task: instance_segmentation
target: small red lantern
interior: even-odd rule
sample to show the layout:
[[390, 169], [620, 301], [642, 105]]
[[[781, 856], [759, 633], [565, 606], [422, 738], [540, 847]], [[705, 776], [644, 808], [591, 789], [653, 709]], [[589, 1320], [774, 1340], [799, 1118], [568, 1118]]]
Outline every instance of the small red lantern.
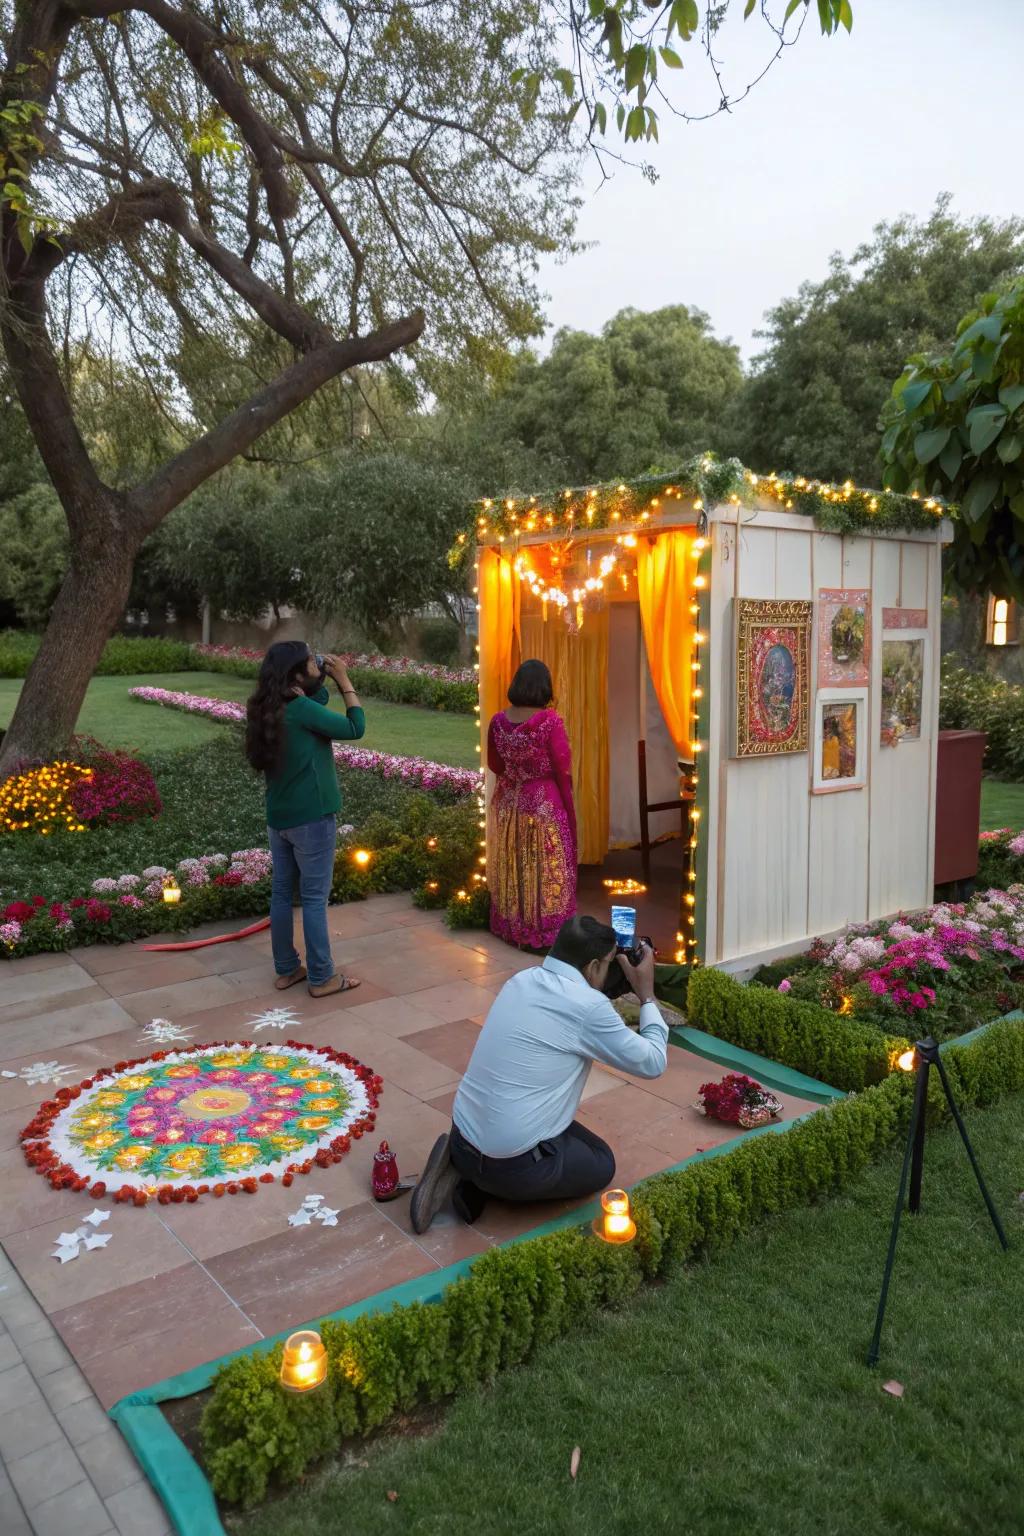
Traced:
[[388, 1142], [384, 1139], [374, 1156], [372, 1182], [373, 1194], [376, 1201], [385, 1201], [393, 1199], [400, 1192], [399, 1177], [396, 1157], [389, 1147]]

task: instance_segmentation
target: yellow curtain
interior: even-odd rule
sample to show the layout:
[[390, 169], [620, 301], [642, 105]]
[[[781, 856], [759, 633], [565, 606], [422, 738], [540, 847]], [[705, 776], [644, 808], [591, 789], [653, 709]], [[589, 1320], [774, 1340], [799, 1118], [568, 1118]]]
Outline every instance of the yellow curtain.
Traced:
[[652, 541], [642, 537], [637, 544], [637, 576], [639, 604], [648, 664], [663, 717], [682, 759], [692, 761], [692, 673], [694, 622], [690, 612], [694, 559], [691, 551], [692, 536], [685, 531], [664, 532]]
[[557, 609], [544, 620], [541, 616], [525, 615], [522, 622], [522, 657], [542, 659], [551, 671], [555, 693], [555, 706], [564, 721], [571, 747], [580, 864], [601, 863], [609, 848], [609, 771], [607, 681], [608, 659], [608, 608], [587, 611], [581, 630], [572, 634]]
[[484, 766], [486, 766], [486, 743], [488, 726], [493, 715], [506, 707], [508, 687], [520, 661], [519, 635], [520, 623], [520, 582], [510, 561], [496, 549], [484, 548], [479, 553], [478, 578], [480, 671], [481, 745]]

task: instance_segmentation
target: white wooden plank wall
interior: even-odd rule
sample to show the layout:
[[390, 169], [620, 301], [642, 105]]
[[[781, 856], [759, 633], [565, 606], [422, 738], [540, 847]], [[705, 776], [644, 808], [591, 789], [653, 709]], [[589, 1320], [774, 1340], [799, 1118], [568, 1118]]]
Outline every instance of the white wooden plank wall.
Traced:
[[[724, 962], [797, 943], [842, 926], [926, 904], [931, 898], [940, 606], [940, 547], [935, 542], [850, 538], [790, 528], [722, 523], [714, 526], [709, 648], [702, 682], [709, 691], [709, 808], [703, 835], [709, 839], [704, 958], [707, 963]], [[814, 600], [822, 587], [869, 588], [872, 593], [872, 651], [866, 788], [823, 795], [811, 795], [812, 753], [743, 760], [734, 759], [734, 596]], [[927, 608], [931, 629], [926, 646], [922, 740], [884, 749], [880, 745], [882, 611], [886, 607]], [[811, 645], [811, 745], [817, 678], [817, 631]]]

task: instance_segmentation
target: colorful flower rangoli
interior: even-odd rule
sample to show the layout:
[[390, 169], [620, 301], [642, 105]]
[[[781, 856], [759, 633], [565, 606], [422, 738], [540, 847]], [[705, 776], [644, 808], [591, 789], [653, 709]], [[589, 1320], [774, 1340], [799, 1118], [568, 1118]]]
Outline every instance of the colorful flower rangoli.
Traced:
[[57, 1188], [87, 1190], [96, 1199], [109, 1189], [116, 1198], [142, 1204], [155, 1197], [162, 1203], [197, 1200], [200, 1195], [249, 1192], [277, 1178], [290, 1185], [293, 1175], [341, 1160], [352, 1140], [373, 1128], [382, 1079], [344, 1053], [307, 1045], [258, 1046], [246, 1041], [157, 1053], [141, 1061], [121, 1062], [76, 1086], [59, 1089], [22, 1133], [26, 1159]]

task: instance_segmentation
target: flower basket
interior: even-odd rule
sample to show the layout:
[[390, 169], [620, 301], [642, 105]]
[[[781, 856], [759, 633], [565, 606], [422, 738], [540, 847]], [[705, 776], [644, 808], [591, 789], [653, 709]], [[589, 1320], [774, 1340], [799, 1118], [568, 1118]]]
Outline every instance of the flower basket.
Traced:
[[737, 1124], [746, 1129], [766, 1124], [782, 1115], [782, 1105], [779, 1098], [747, 1075], [728, 1074], [718, 1083], [705, 1083], [700, 1087], [698, 1099], [693, 1106], [700, 1114], [727, 1123]]

